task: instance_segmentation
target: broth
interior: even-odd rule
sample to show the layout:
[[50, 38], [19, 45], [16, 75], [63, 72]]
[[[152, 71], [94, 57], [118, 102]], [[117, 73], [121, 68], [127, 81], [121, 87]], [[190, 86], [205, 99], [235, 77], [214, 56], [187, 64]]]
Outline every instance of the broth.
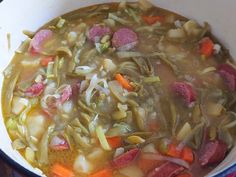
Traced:
[[236, 124], [235, 108], [236, 94], [236, 70], [228, 53], [211, 34], [207, 23], [201, 26], [194, 21], [160, 8], [150, 6], [145, 0], [138, 3], [126, 3], [122, 1], [120, 4], [104, 4], [88, 7], [74, 11], [53, 20], [41, 28], [35, 33], [25, 32], [28, 37], [17, 51], [11, 62], [4, 72], [4, 78], [2, 101], [4, 119], [9, 134], [12, 140], [13, 148], [18, 150], [27, 161], [35, 167], [40, 168], [47, 176], [68, 177], [76, 176], [87, 177], [159, 177], [204, 176], [217, 165], [221, 162], [234, 144], [236, 131], [232, 129]]

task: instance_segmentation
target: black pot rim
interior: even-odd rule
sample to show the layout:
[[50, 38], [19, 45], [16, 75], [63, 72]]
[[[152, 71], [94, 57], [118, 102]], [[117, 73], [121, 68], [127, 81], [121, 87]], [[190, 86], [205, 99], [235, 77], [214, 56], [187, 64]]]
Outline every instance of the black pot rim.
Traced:
[[27, 177], [39, 177], [41, 176], [37, 175], [34, 173], [30, 171], [21, 165], [11, 158], [4, 152], [0, 149], [0, 158], [6, 163], [18, 172]]

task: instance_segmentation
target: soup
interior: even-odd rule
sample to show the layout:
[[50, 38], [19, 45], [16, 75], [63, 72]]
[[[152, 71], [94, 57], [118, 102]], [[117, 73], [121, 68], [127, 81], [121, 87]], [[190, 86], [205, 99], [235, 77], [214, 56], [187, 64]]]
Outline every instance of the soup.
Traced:
[[28, 37], [18, 49], [12, 61], [4, 72], [3, 98], [2, 103], [6, 127], [11, 138], [13, 148], [19, 151], [26, 160], [33, 166], [42, 170], [47, 176], [60, 177], [163, 177], [204, 176], [223, 160], [234, 144], [236, 131], [232, 128], [236, 125], [235, 107], [236, 97], [236, 72], [235, 67], [229, 54], [210, 33], [210, 29], [207, 23], [201, 26], [193, 20], [189, 20], [171, 12], [152, 6], [144, 0], [137, 3], [127, 3], [123, 1], [118, 4], [103, 4], [80, 9], [53, 20], [34, 33], [27, 31], [23, 31]]

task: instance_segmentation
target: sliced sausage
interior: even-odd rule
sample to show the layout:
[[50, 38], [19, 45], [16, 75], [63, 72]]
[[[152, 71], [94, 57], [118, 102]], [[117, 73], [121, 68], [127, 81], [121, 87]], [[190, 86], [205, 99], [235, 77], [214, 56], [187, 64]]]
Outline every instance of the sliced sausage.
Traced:
[[140, 149], [136, 148], [134, 148], [115, 158], [113, 160], [111, 164], [113, 168], [121, 168], [125, 167], [129, 165], [136, 160], [136, 159], [139, 155], [140, 153]]
[[121, 51], [125, 51], [133, 49], [138, 43], [138, 37], [136, 33], [132, 30], [128, 28], [120, 28], [119, 30], [114, 33], [112, 40], [112, 46], [116, 48]]
[[28, 88], [26, 89], [25, 94], [26, 96], [31, 97], [36, 97], [40, 95], [43, 91], [45, 87], [46, 86], [42, 83], [44, 82], [39, 82], [41, 83], [35, 83]]
[[181, 166], [171, 162], [167, 162], [161, 165], [162, 166], [157, 167], [150, 172], [148, 173], [147, 177], [172, 177], [176, 176], [181, 173], [181, 172], [185, 170], [184, 167]]
[[226, 85], [227, 85], [227, 86], [231, 91], [235, 91], [236, 89], [236, 71], [233, 67], [228, 64], [221, 64], [220, 66], [219, 64], [218, 71], [219, 73], [224, 80]]
[[96, 43], [100, 41], [100, 40], [103, 36], [112, 34], [111, 29], [108, 27], [96, 24], [97, 25], [95, 25], [89, 30], [88, 35], [89, 40]]
[[184, 82], [175, 82], [172, 84], [172, 88], [175, 93], [183, 98], [184, 102], [188, 105], [191, 105], [195, 100], [196, 102], [196, 93], [192, 87], [192, 86]]
[[60, 102], [62, 105], [65, 101], [69, 100], [72, 95], [72, 88], [69, 84], [68, 86], [66, 86], [63, 90], [61, 94]]
[[227, 150], [227, 144], [220, 140], [210, 140], [212, 141], [208, 141], [202, 148], [199, 155], [199, 161], [200, 165], [204, 167], [205, 166], [217, 164], [221, 162], [224, 158], [226, 154]]
[[39, 31], [38, 31], [32, 39], [30, 43], [30, 49], [32, 52], [33, 53], [39, 53], [41, 52], [43, 43], [48, 40], [48, 39], [52, 37], [53, 33], [51, 30], [47, 29], [43, 29]]

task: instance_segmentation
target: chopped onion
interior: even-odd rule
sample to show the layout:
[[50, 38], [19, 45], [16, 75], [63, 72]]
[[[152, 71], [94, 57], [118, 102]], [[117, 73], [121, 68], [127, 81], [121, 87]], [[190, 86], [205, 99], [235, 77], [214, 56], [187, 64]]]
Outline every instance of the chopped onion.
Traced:
[[95, 88], [101, 92], [106, 93], [104, 94], [109, 95], [110, 94], [110, 90], [106, 88], [101, 87], [100, 85], [96, 85], [96, 87]]
[[57, 101], [60, 97], [60, 96], [59, 94], [49, 95], [50, 94], [43, 96], [41, 100], [41, 107], [45, 109], [52, 108], [56, 107], [57, 105]]
[[92, 78], [91, 79], [90, 84], [86, 91], [85, 100], [87, 105], [90, 105], [90, 101], [92, 97], [92, 92], [95, 88], [98, 82], [97, 74], [94, 74]]
[[[97, 74], [94, 74], [91, 79], [90, 82], [89, 86], [86, 91], [85, 100], [87, 105], [90, 105], [90, 101], [92, 97], [92, 93], [94, 89], [97, 89], [103, 92], [107, 95], [111, 92], [106, 88], [108, 88], [108, 84], [106, 80], [107, 79], [99, 79], [97, 76]], [[102, 82], [104, 87], [102, 87], [99, 85], [97, 85], [101, 82]]]
[[176, 20], [174, 23], [176, 27], [177, 28], [181, 28], [182, 26], [182, 24], [180, 20]]
[[218, 44], [214, 44], [213, 50], [214, 48], [214, 54], [218, 54], [221, 50], [221, 46]]
[[119, 156], [120, 155], [124, 153], [125, 149], [122, 147], [120, 147], [116, 149], [113, 157], [114, 157], [114, 158]]
[[167, 161], [177, 164], [184, 167], [188, 169], [190, 168], [189, 164], [185, 161], [181, 159], [177, 158], [173, 158], [171, 157], [165, 156], [158, 154], [151, 153], [147, 153], [143, 155], [143, 158], [151, 160]]
[[92, 72], [94, 69], [94, 68], [87, 66], [78, 66], [76, 67], [74, 72], [78, 75], [85, 75]]

